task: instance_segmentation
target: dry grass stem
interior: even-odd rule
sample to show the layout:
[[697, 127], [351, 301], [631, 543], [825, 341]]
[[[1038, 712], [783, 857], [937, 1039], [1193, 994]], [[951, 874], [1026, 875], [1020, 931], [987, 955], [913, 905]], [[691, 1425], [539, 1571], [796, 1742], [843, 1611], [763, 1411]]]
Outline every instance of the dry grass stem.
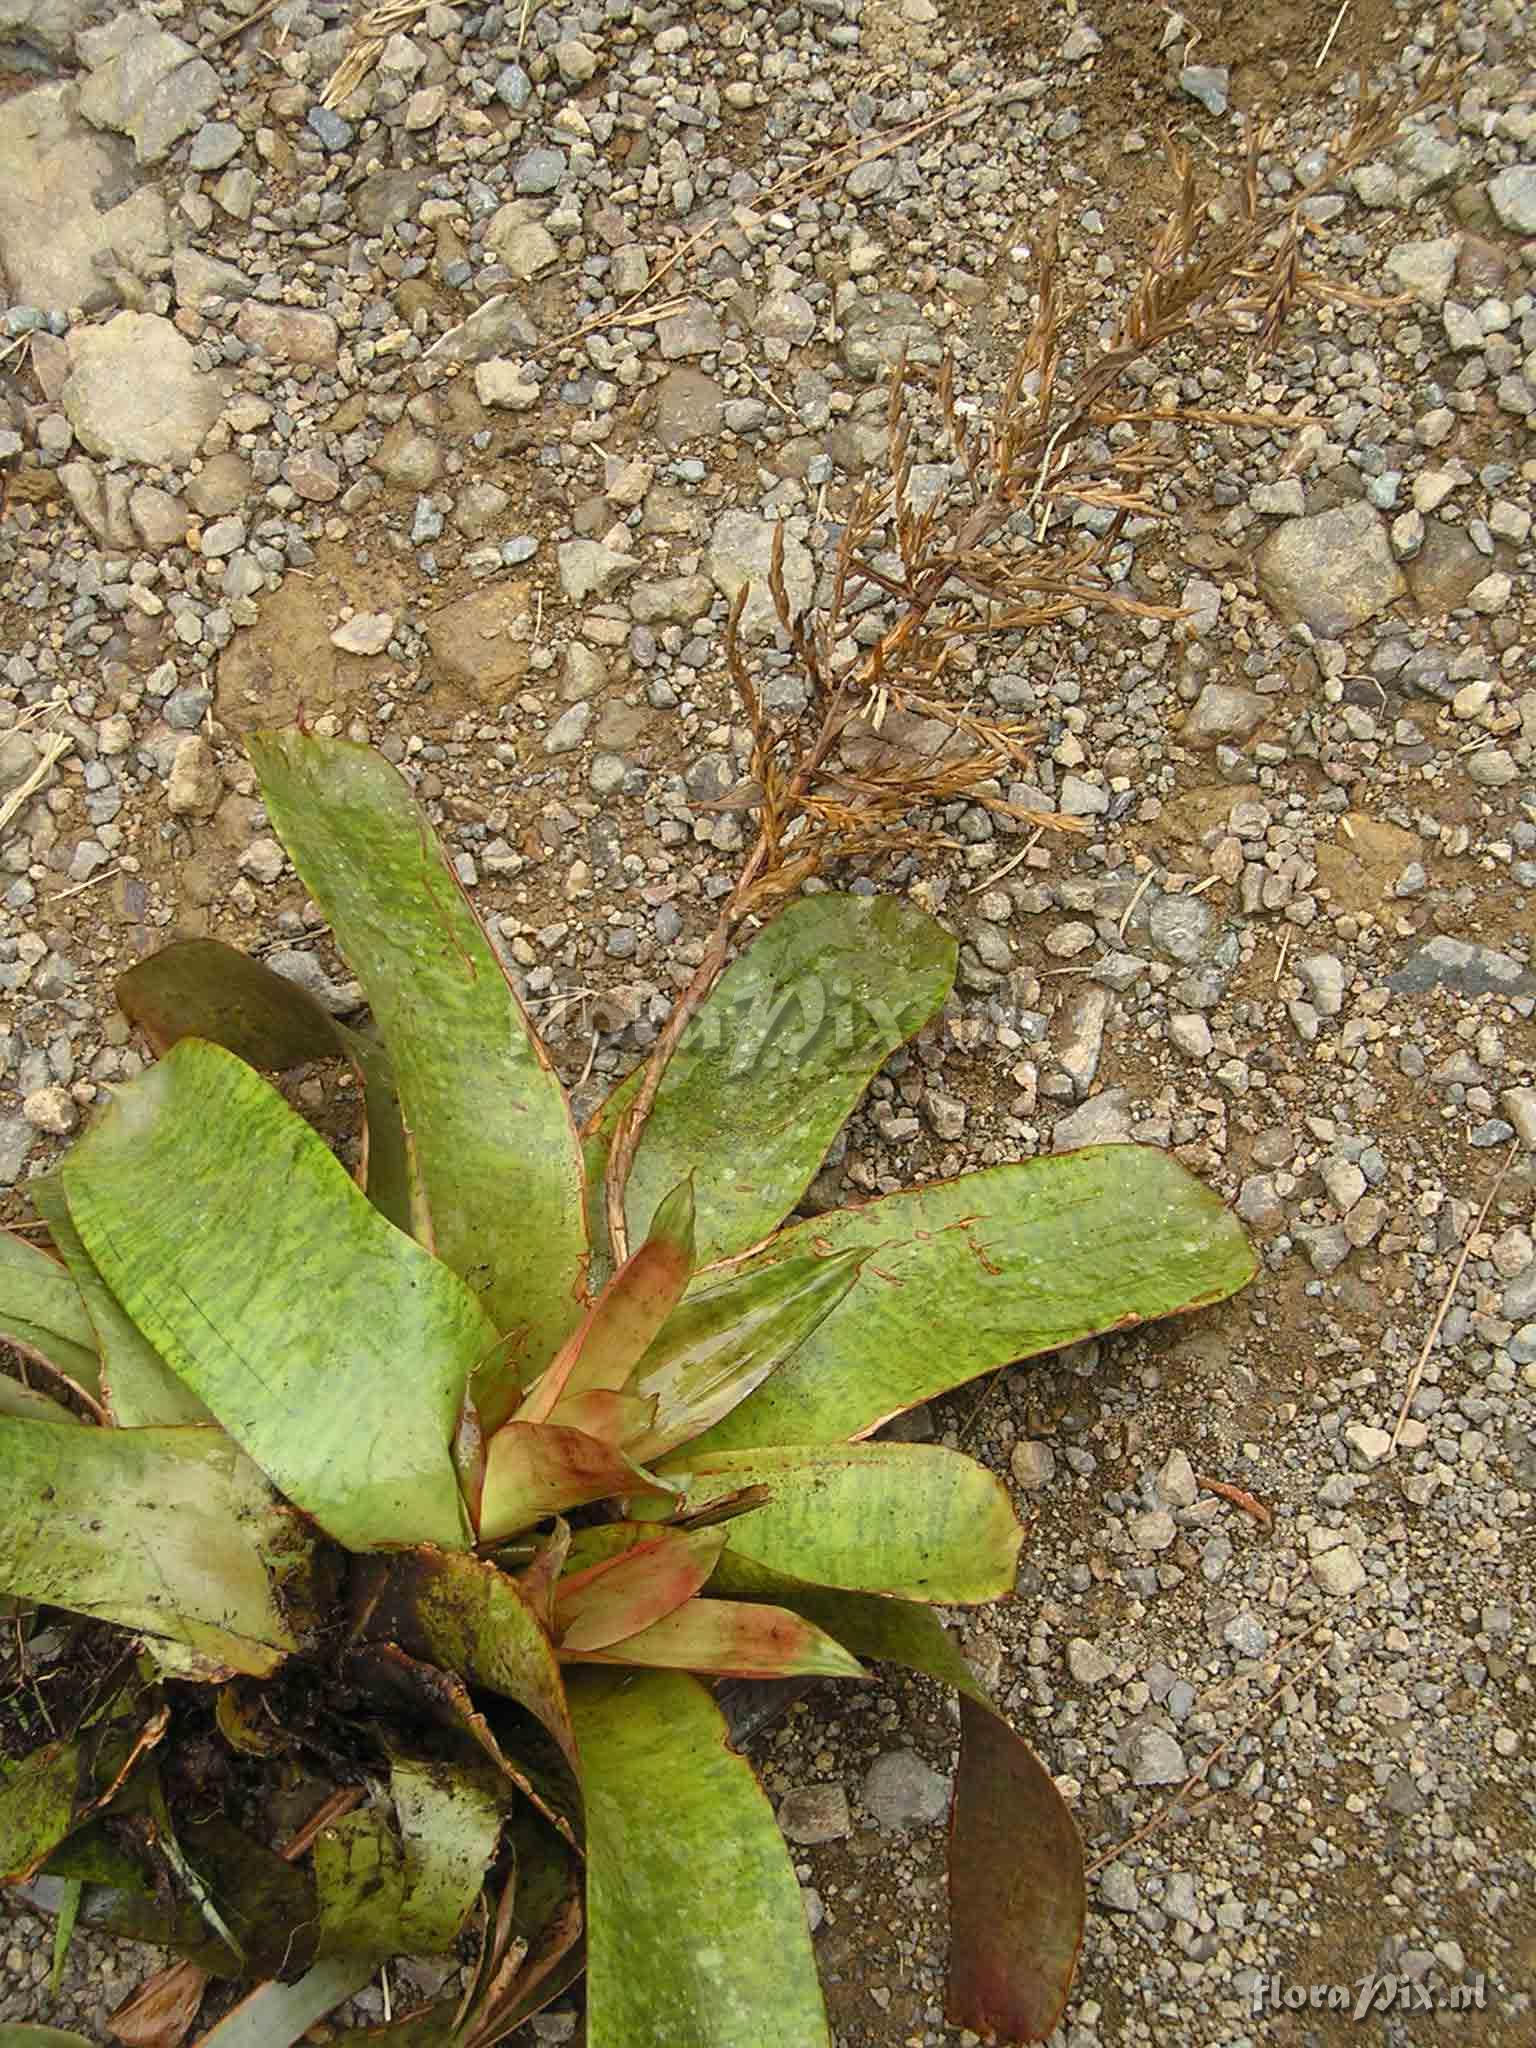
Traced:
[[1516, 1140], [1511, 1145], [1503, 1163], [1488, 1192], [1476, 1219], [1464, 1239], [1455, 1265], [1408, 1380], [1391, 1436], [1391, 1450], [1397, 1449], [1428, 1360], [1459, 1286], [1474, 1241], [1480, 1234], [1498, 1194], [1519, 1150]]
[[[625, 1250], [623, 1194], [635, 1148], [670, 1056], [725, 963], [735, 931], [838, 863], [949, 847], [945, 810], [978, 805], [1005, 831], [1086, 832], [1085, 821], [1030, 806], [1038, 733], [988, 709], [980, 651], [1097, 615], [1176, 626], [1180, 609], [1139, 595], [1126, 580], [1127, 523], [1170, 517], [1150, 490], [1175, 462], [1180, 432], [1213, 429], [1276, 432], [1315, 425], [1311, 414], [1171, 403], [1146, 391], [1147, 373], [1176, 341], [1224, 330], [1246, 336], [1254, 359], [1270, 351], [1303, 297], [1345, 295], [1305, 265], [1306, 204], [1391, 143], [1403, 121], [1443, 96], [1456, 74], [1435, 58], [1408, 94], [1393, 100], [1363, 91], [1322, 175], [1282, 205], [1265, 205], [1260, 172], [1264, 132], [1251, 125], [1236, 198], [1202, 195], [1187, 148], [1166, 139], [1175, 198], [1146, 265], [1106, 330], [1064, 303], [1056, 219], [1046, 222], [1033, 253], [1033, 318], [988, 418], [975, 419], [957, 396], [954, 361], [921, 372], [903, 356], [888, 379], [885, 481], [848, 487], [835, 553], [809, 606], [797, 609], [785, 578], [785, 525], [776, 523], [766, 583], [777, 628], [777, 665], [787, 658], [800, 683], [800, 704], [770, 711], [742, 626], [750, 588], [737, 592], [726, 629], [727, 666], [752, 734], [744, 782], [712, 807], [749, 816], [756, 832], [699, 966], [652, 1051], [641, 1086], [615, 1133], [607, 1173], [607, 1213], [614, 1257]], [[836, 152], [815, 173], [791, 172], [756, 200], [760, 207], [814, 194], [862, 163], [972, 113], [988, 95], [972, 95], [918, 126]], [[948, 475], [915, 492], [918, 425], [949, 447]], [[714, 228], [684, 241], [635, 298], [645, 298]], [[577, 336], [638, 313], [633, 300], [577, 329]]]

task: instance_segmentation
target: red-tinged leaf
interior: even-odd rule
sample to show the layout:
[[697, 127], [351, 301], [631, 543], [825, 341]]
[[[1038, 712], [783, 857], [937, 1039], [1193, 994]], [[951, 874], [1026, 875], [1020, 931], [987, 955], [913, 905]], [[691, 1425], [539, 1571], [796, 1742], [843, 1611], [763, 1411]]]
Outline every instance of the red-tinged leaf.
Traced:
[[949, 1685], [961, 1694], [961, 1753], [951, 1820], [951, 2017], [989, 2040], [1039, 2039], [1051, 2033], [1064, 2007], [1083, 1930], [1085, 1910], [1082, 1848], [1070, 1812], [1049, 1774], [1027, 1745], [998, 1714], [953, 1641], [930, 1608], [909, 1601], [834, 1590], [764, 1568], [727, 1551], [711, 1583], [728, 1596], [789, 1606], [864, 1658], [893, 1662]]
[[1080, 1837], [1050, 1775], [1032, 1751], [990, 1707], [961, 1696], [962, 1745], [953, 1801], [949, 1866], [951, 1949], [948, 2015], [953, 2024], [970, 2029], [986, 2041], [1035, 2042], [1048, 2038], [1060, 2020], [1074, 1974], [1082, 1930], [1083, 1858]]
[[656, 1412], [656, 1399], [607, 1390], [593, 1390], [563, 1398], [550, 1419], [558, 1426], [576, 1429], [614, 1447], [625, 1449], [646, 1437], [653, 1426]]
[[560, 1674], [549, 1641], [515, 1580], [487, 1561], [463, 1553], [440, 1551], [424, 1546], [395, 1561], [367, 1620], [370, 1637], [395, 1642], [410, 1654], [515, 1701], [543, 1724], [574, 1768], [575, 1752]]
[[589, 1393], [624, 1389], [635, 1367], [681, 1298], [694, 1269], [692, 1181], [684, 1181], [658, 1206], [648, 1237], [604, 1287], [590, 1311], [517, 1410], [517, 1419], [532, 1422], [570, 1419], [561, 1412], [573, 1398]]
[[665, 1531], [563, 1580], [556, 1590], [557, 1638], [566, 1654], [599, 1649], [638, 1633], [691, 1599], [708, 1580], [726, 1543], [726, 1530], [685, 1533]]
[[857, 1660], [820, 1629], [789, 1610], [749, 1603], [696, 1598], [630, 1637], [600, 1650], [559, 1653], [573, 1662], [676, 1669], [737, 1677], [772, 1679], [797, 1676], [861, 1679], [867, 1675]]
[[504, 1424], [488, 1442], [479, 1537], [482, 1544], [501, 1540], [553, 1514], [611, 1496], [641, 1493], [664, 1494], [670, 1489], [652, 1479], [619, 1450], [576, 1429], [515, 1421]]

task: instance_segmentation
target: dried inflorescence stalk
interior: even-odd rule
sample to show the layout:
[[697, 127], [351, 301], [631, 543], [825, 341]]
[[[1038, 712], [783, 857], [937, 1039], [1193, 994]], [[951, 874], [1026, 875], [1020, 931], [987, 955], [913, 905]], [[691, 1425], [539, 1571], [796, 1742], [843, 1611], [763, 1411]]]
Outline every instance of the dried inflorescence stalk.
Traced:
[[[1169, 137], [1167, 150], [1177, 198], [1143, 272], [1093, 359], [1069, 374], [1069, 315], [1060, 286], [1057, 223], [1049, 222], [1034, 250], [1034, 317], [987, 424], [974, 426], [957, 401], [952, 360], [932, 377], [932, 398], [959, 475], [925, 505], [913, 502], [912, 411], [920, 376], [904, 358], [890, 381], [887, 481], [862, 486], [848, 509], [820, 603], [797, 613], [784, 580], [784, 528], [776, 527], [768, 583], [784, 644], [807, 689], [801, 710], [767, 712], [739, 631], [749, 590], [738, 592], [727, 629], [727, 664], [753, 732], [749, 780], [715, 806], [752, 814], [756, 836], [697, 970], [668, 1021], [610, 1155], [607, 1208], [617, 1256], [623, 1251], [623, 1192], [635, 1146], [673, 1048], [724, 965], [733, 932], [839, 860], [949, 844], [930, 814], [962, 798], [1015, 825], [1081, 832], [1080, 820], [1020, 806], [1009, 787], [1030, 777], [1030, 727], [978, 711], [972, 684], [978, 642], [1025, 634], [1082, 611], [1173, 622], [1180, 611], [1136, 598], [1113, 571], [1127, 519], [1162, 516], [1146, 485], [1173, 460], [1156, 430], [1212, 426], [1301, 427], [1304, 417], [1131, 400], [1119, 389], [1129, 370], [1184, 336], [1227, 330], [1249, 335], [1255, 357], [1268, 353], [1303, 296], [1377, 304], [1308, 270], [1302, 257], [1307, 204], [1391, 143], [1404, 121], [1443, 97], [1456, 73], [1438, 58], [1397, 98], [1360, 91], [1352, 123], [1319, 175], [1279, 210], [1262, 207], [1259, 172], [1265, 134], [1251, 125], [1237, 198], [1224, 208], [1199, 191], [1189, 153]], [[1071, 519], [1082, 506], [1110, 513], [1104, 532], [1084, 539]]]

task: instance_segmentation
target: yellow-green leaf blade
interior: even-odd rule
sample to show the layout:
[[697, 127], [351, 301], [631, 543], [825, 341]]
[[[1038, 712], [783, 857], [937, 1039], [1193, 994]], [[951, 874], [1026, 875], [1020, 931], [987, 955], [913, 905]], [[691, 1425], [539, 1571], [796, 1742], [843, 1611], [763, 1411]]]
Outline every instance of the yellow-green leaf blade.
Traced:
[[301, 1561], [305, 1543], [292, 1518], [277, 1507], [262, 1476], [223, 1433], [212, 1429], [100, 1429], [0, 1418], [0, 1524], [7, 1532], [0, 1563], [0, 1587], [21, 1597], [60, 1606], [185, 1646], [205, 1662], [256, 1675], [269, 1673], [297, 1646], [274, 1590]]
[[668, 1461], [664, 1476], [683, 1486], [688, 1512], [745, 1486], [766, 1485], [771, 1495], [765, 1504], [729, 1523], [727, 1551], [820, 1585], [956, 1605], [985, 1601], [1013, 1591], [1022, 1534], [1005, 1490], [993, 1475], [958, 1452], [931, 1445], [881, 1443], [791, 1446], [695, 1455], [689, 1448]]
[[48, 1365], [94, 1397], [99, 1391], [99, 1360], [95, 1332], [74, 1280], [63, 1264], [9, 1230], [0, 1230], [0, 1338]]
[[687, 1675], [655, 1672], [623, 1676], [573, 1672], [569, 1690], [586, 1794], [588, 1918], [587, 2040], [590, 2048], [828, 2048], [828, 2031], [799, 1887], [771, 1810], [749, 1764], [728, 1749], [723, 1719], [703, 1686]]
[[365, 1034], [345, 1027], [297, 983], [220, 941], [202, 938], [174, 942], [129, 969], [115, 985], [118, 1004], [162, 1055], [188, 1035], [218, 1043], [252, 1066], [271, 1072], [339, 1055], [350, 1061], [365, 1090], [366, 1187], [370, 1198], [400, 1229], [411, 1229], [410, 1170], [391, 1067], [384, 1048]]
[[262, 1078], [220, 1047], [186, 1038], [148, 1073], [126, 1086], [61, 1168], [70, 1211], [87, 1250], [114, 1294], [158, 1352], [288, 1497], [352, 1550], [428, 1541], [455, 1546], [469, 1534], [449, 1450], [468, 1374], [494, 1337], [470, 1291], [445, 1267], [375, 1211], [322, 1141]]
[[760, 1443], [831, 1442], [866, 1435], [892, 1416], [995, 1367], [1050, 1351], [1090, 1336], [1220, 1301], [1248, 1283], [1257, 1266], [1244, 1230], [1217, 1197], [1171, 1157], [1151, 1147], [1111, 1145], [995, 1168], [814, 1218], [779, 1233], [763, 1263], [817, 1246], [872, 1252], [847, 1298], [768, 1381], [696, 1443], [695, 1449], [738, 1448]]
[[122, 1308], [90, 1258], [70, 1216], [62, 1182], [55, 1173], [35, 1179], [28, 1188], [31, 1199], [76, 1284], [97, 1338], [100, 1355], [100, 1393], [113, 1423], [119, 1427], [207, 1423], [211, 1419], [206, 1407], [174, 1374]]
[[479, 1294], [500, 1333], [524, 1332], [510, 1376], [523, 1385], [551, 1358], [581, 1315], [587, 1250], [580, 1148], [560, 1083], [433, 832], [394, 768], [369, 749], [284, 730], [253, 735], [248, 743], [271, 819], [364, 988], [391, 1059], [406, 1128], [411, 1132], [437, 1254]]
[[[685, 1032], [667, 1068], [642, 1136], [626, 1190], [625, 1213], [632, 1241], [643, 1231], [659, 1199], [691, 1170], [696, 1172], [696, 1243], [701, 1264], [734, 1254], [755, 1243], [783, 1219], [815, 1174], [831, 1143], [883, 1061], [939, 1009], [953, 982], [957, 944], [935, 921], [894, 897], [830, 893], [795, 901], [769, 923], [728, 969]], [[601, 1185], [615, 1124], [641, 1084], [642, 1068], [613, 1091], [584, 1135], [594, 1235], [602, 1212]]]

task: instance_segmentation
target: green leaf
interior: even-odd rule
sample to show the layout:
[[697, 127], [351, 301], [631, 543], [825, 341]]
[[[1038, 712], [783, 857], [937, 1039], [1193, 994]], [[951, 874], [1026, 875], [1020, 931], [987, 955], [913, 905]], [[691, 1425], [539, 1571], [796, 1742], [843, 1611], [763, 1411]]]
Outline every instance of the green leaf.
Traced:
[[577, 1662], [669, 1668], [737, 1678], [778, 1679], [800, 1676], [861, 1679], [869, 1675], [831, 1636], [788, 1608], [710, 1598], [690, 1600], [636, 1633], [600, 1649], [572, 1650], [562, 1645], [561, 1655]]
[[62, 1170], [70, 1211], [89, 1253], [135, 1324], [284, 1493], [351, 1550], [426, 1541], [452, 1545], [469, 1540], [450, 1448], [468, 1373], [495, 1338], [473, 1297], [454, 1275], [375, 1211], [322, 1141], [251, 1068], [209, 1042], [188, 1039], [129, 1085], [70, 1154]]
[[294, 1518], [274, 1502], [264, 1478], [229, 1439], [216, 1429], [92, 1429], [0, 1418], [0, 1524], [7, 1536], [0, 1558], [0, 1587], [184, 1646], [212, 1669], [266, 1675], [299, 1645], [284, 1617], [277, 1590], [304, 1564], [309, 1540]]
[[[393, 767], [368, 749], [287, 731], [252, 735], [248, 743], [273, 824], [366, 992], [394, 1067], [405, 1124], [412, 1137], [436, 1252], [479, 1293], [499, 1333], [521, 1333], [519, 1358], [497, 1366], [504, 1378], [525, 1386], [555, 1353], [586, 1307], [583, 1291], [587, 1256], [581, 1154], [561, 1085], [429, 825]], [[477, 1386], [477, 1399], [499, 1381], [487, 1376]]]
[[274, 1072], [340, 1054], [354, 1066], [365, 1092], [365, 1183], [370, 1200], [402, 1230], [412, 1228], [411, 1177], [398, 1099], [387, 1052], [374, 1038], [341, 1024], [298, 984], [222, 942], [200, 938], [176, 942], [134, 966], [118, 981], [115, 993], [120, 1007], [162, 1055], [186, 1036], [218, 1043], [254, 1067]]
[[572, 1838], [574, 1834], [565, 1806], [572, 1803], [547, 1796], [552, 1791], [563, 1796], [566, 1786], [550, 1787], [546, 1775], [520, 1754], [515, 1762], [509, 1758], [461, 1679], [455, 1673], [407, 1655], [396, 1643], [370, 1642], [348, 1652], [343, 1666], [347, 1680], [367, 1690], [385, 1709], [402, 1711], [412, 1721], [435, 1725], [450, 1732], [466, 1755], [478, 1749], [509, 1785], [514, 1786], [553, 1827]]
[[407, 1878], [404, 1850], [383, 1807], [366, 1807], [341, 1815], [318, 1834], [312, 1851], [315, 1886], [320, 1919], [319, 1956], [351, 1955], [361, 1958], [384, 1956], [404, 1946], [403, 1923]]
[[749, 1763], [729, 1750], [722, 1716], [699, 1681], [681, 1674], [651, 1672], [621, 1677], [575, 1672], [570, 1683], [571, 1710], [582, 1759], [588, 1823], [588, 1935], [587, 2038], [590, 2048], [827, 2048], [829, 2037], [801, 1896], [783, 1839]]
[[369, 1621], [371, 1635], [396, 1642], [402, 1649], [516, 1702], [544, 1726], [573, 1767], [576, 1755], [560, 1672], [550, 1642], [514, 1580], [487, 1561], [454, 1552], [437, 1553], [422, 1549], [394, 1563]]
[[[960, 1453], [934, 1445], [882, 1444], [794, 1445], [764, 1450], [674, 1454], [664, 1475], [682, 1486], [688, 1512], [747, 1486], [767, 1485], [769, 1500], [728, 1525], [728, 1551], [817, 1584], [959, 1605], [998, 1598], [1014, 1590], [1022, 1533], [1004, 1488], [991, 1473]], [[644, 1519], [651, 1504], [635, 1503], [631, 1512]]]
[[95, 1332], [74, 1281], [63, 1264], [8, 1230], [0, 1230], [0, 1338], [52, 1368], [94, 1399], [99, 1393], [99, 1364]]
[[313, 2024], [369, 1983], [386, 1957], [382, 1954], [374, 1957], [332, 1956], [319, 1961], [294, 1984], [272, 1980], [259, 1985], [200, 2038], [196, 2048], [291, 2048], [303, 2039]]
[[845, 1298], [857, 1280], [864, 1254], [857, 1249], [823, 1258], [813, 1255], [788, 1258], [749, 1272], [734, 1274], [692, 1293], [673, 1312], [636, 1368], [631, 1385], [635, 1394], [655, 1402], [655, 1416], [650, 1428], [630, 1448], [637, 1459], [649, 1460], [696, 1439], [735, 1408], [784, 1363]]
[[1085, 1921], [1083, 1851], [1070, 1812], [1044, 1765], [999, 1714], [932, 1610], [908, 1602], [835, 1591], [795, 1580], [728, 1553], [721, 1560], [710, 1588], [744, 1599], [774, 1601], [803, 1615], [861, 1656], [896, 1663], [949, 1685], [961, 1694], [961, 1745], [949, 1845], [951, 1917], [950, 2018], [987, 2038], [1040, 2040], [1052, 2032], [1065, 2006]]
[[78, 1288], [96, 1336], [100, 1357], [100, 1393], [114, 1423], [121, 1428], [210, 1421], [207, 1409], [174, 1374], [126, 1314], [89, 1257], [70, 1217], [62, 1183], [55, 1173], [29, 1182], [28, 1192]]
[[[773, 919], [726, 971], [685, 1031], [665, 1073], [642, 1135], [626, 1191], [625, 1215], [632, 1240], [639, 1236], [659, 1199], [690, 1171], [697, 1176], [696, 1244], [701, 1264], [739, 1253], [773, 1230], [798, 1200], [877, 1069], [941, 1007], [953, 982], [957, 944], [933, 919], [894, 898], [830, 893], [798, 900]], [[643, 1067], [613, 1091], [584, 1132], [594, 1240], [604, 1243], [602, 1183], [617, 1118], [641, 1086]]]
[[440, 1953], [452, 1945], [480, 1893], [498, 1845], [502, 1821], [515, 1795], [513, 1786], [487, 1763], [431, 1761], [397, 1755], [391, 1763], [390, 1788], [404, 1851], [405, 1877], [399, 1945], [417, 1953]]
[[1240, 1225], [1216, 1197], [1167, 1154], [1147, 1146], [1107, 1145], [987, 1170], [825, 1215], [783, 1231], [764, 1255], [763, 1265], [815, 1246], [835, 1251], [857, 1246], [871, 1254], [850, 1294], [777, 1373], [699, 1441], [710, 1450], [779, 1443], [828, 1443], [866, 1435], [895, 1415], [991, 1369], [1057, 1349], [1086, 1337], [1211, 1304], [1246, 1286], [1256, 1270], [1255, 1255]]

